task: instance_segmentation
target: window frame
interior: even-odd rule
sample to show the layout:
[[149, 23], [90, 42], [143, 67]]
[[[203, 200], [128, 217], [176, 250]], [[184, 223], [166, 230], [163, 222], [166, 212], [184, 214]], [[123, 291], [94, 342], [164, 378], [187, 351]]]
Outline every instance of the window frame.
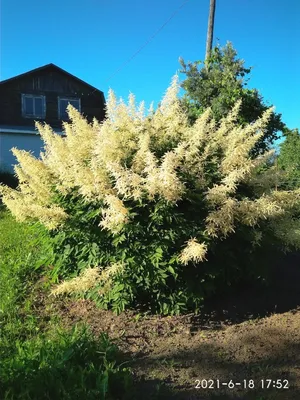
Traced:
[[[22, 117], [24, 118], [35, 119], [33, 118], [40, 119], [45, 119], [46, 115], [46, 96], [42, 95], [32, 94], [24, 94], [23, 92], [21, 100], [22, 106]], [[35, 104], [34, 99], [36, 98], [38, 98], [42, 100], [42, 115], [36, 115], [35, 112]], [[33, 99], [33, 114], [30, 114], [26, 113], [26, 98], [28, 98]]]
[[64, 121], [66, 120], [62, 118], [60, 108], [60, 102], [63, 101], [71, 102], [72, 101], [78, 101], [79, 106], [78, 110], [81, 114], [81, 98], [69, 97], [62, 97], [58, 96], [58, 119]]

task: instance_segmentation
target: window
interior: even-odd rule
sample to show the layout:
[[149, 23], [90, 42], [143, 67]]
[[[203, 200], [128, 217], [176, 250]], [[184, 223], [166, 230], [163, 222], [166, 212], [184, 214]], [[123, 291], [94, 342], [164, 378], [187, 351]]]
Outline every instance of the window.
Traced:
[[45, 118], [46, 112], [46, 105], [45, 96], [34, 95], [22, 94], [22, 116], [26, 118], [36, 118], [41, 119]]
[[70, 98], [63, 98], [59, 97], [58, 100], [58, 118], [62, 120], [68, 120], [67, 108], [68, 104], [70, 104], [80, 112], [81, 110], [81, 106], [80, 99]]
[[40, 90], [40, 78], [38, 77], [33, 77], [33, 90]]

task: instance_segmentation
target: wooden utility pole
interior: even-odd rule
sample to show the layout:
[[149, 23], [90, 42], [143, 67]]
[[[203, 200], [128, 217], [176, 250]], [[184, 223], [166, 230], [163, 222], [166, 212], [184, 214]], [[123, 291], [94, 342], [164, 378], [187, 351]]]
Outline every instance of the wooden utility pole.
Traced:
[[210, 55], [212, 48], [213, 39], [214, 23], [215, 10], [216, 4], [216, 0], [210, 0], [210, 7], [208, 24], [207, 37], [206, 46], [206, 50], [205, 61], [207, 60]]

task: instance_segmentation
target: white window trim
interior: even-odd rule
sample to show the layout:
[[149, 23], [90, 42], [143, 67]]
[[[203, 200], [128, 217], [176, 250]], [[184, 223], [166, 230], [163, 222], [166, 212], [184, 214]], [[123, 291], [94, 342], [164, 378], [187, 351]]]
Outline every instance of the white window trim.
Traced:
[[61, 120], [62, 118], [61, 119], [60, 106], [60, 101], [73, 101], [75, 100], [79, 102], [79, 112], [81, 112], [81, 100], [80, 98], [70, 97], [58, 97], [58, 119]]
[[[24, 118], [28, 118], [33, 119], [31, 118], [44, 119], [46, 116], [46, 97], [43, 95], [26, 94], [22, 94], [22, 115]], [[38, 115], [37, 114], [36, 116], [34, 112], [33, 115], [26, 114], [25, 105], [25, 98], [41, 98], [42, 100], [42, 111], [43, 115], [42, 116]], [[34, 101], [33, 103], [33, 109], [34, 107]]]

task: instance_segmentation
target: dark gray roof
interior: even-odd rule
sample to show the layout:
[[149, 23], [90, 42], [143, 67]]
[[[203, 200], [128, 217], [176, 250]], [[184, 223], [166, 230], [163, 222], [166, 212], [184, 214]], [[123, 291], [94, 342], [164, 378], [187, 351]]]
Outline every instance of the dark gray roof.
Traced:
[[50, 63], [45, 65], [29, 71], [25, 73], [21, 74], [18, 75], [5, 80], [0, 81], [0, 85], [3, 84], [7, 83], [11, 81], [22, 77], [32, 73], [35, 73], [42, 70], [49, 69], [53, 69], [70, 77], [71, 78], [76, 80], [87, 86], [88, 86], [95, 91], [100, 92], [103, 96], [103, 92], [100, 90], [91, 85], [84, 81], [71, 74], [59, 67], [52, 63]]

